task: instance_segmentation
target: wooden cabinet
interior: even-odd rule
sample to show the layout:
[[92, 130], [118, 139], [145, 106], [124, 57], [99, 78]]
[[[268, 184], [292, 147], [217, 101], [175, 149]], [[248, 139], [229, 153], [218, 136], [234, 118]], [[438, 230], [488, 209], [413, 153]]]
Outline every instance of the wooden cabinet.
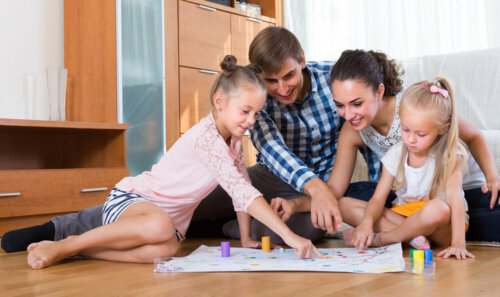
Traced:
[[113, 186], [129, 173], [126, 164], [126, 136], [127, 124], [117, 124], [116, 17], [116, 1], [102, 0], [64, 0], [64, 54], [65, 66], [68, 70], [68, 82], [66, 98], [66, 122], [26, 120], [0, 119], [0, 237], [7, 231], [45, 222], [54, 216], [76, 211], [92, 206], [104, 203]]
[[[165, 88], [166, 142], [168, 148], [172, 146], [178, 138], [208, 112], [210, 104], [209, 91], [216, 77], [204, 71], [220, 71], [220, 63], [224, 56], [230, 53], [236, 56], [240, 64], [244, 65], [248, 64], [248, 47], [254, 36], [265, 26], [282, 25], [282, 0], [247, 0], [247, 3], [260, 5], [262, 15], [254, 15], [234, 8], [234, 0], [231, 7], [204, 0], [164, 0]], [[75, 121], [108, 122], [117, 122], [116, 64], [116, 2], [107, 0], [64, 0], [65, 67], [68, 68], [67, 119]]]
[[226, 55], [231, 53], [230, 14], [204, 5], [198, 5], [180, 0], [179, 5], [179, 64], [182, 66], [193, 67], [218, 71], [220, 62]]
[[[174, 45], [166, 50], [166, 73], [178, 73], [178, 83], [168, 84], [166, 93], [174, 95], [167, 97], [167, 115], [169, 107], [179, 107], [178, 113], [170, 112], [170, 116], [167, 120], [167, 146], [169, 147], [184, 133], [206, 115], [211, 110], [210, 95], [210, 90], [220, 70], [220, 63], [225, 55], [232, 54], [238, 59], [238, 65], [249, 65], [248, 54], [249, 45], [258, 32], [268, 26], [280, 25], [281, 21], [281, 0], [246, 1], [249, 3], [261, 5], [262, 16], [254, 15], [229, 7], [202, 0], [180, 0], [165, 3], [165, 12], [175, 10], [179, 11], [177, 24], [169, 19], [169, 25], [165, 27], [165, 43]], [[255, 163], [255, 151], [248, 136], [243, 138], [247, 166]], [[175, 55], [175, 44], [178, 44], [178, 55]]]
[[198, 123], [200, 119], [206, 116], [212, 108], [210, 101], [210, 91], [218, 72], [209, 70], [180, 67], [179, 69], [180, 85], [180, 133], [185, 133], [189, 128]]
[[44, 121], [0, 119], [0, 190], [0, 236], [9, 230], [44, 222], [56, 215], [72, 212], [103, 203], [113, 186], [124, 177], [129, 175], [126, 165], [125, 134], [128, 124]]
[[[174, 132], [178, 137], [174, 139], [167, 137], [167, 146], [171, 146], [179, 136], [195, 124], [211, 110], [210, 98], [210, 90], [220, 69], [220, 63], [226, 54], [232, 54], [236, 56], [240, 65], [248, 65], [248, 49], [251, 42], [257, 33], [265, 27], [275, 25], [277, 21], [268, 15], [258, 16], [248, 14], [237, 9], [202, 0], [192, 0], [188, 1], [178, 0], [178, 33], [179, 57], [177, 65], [170, 66], [168, 71], [176, 71], [179, 75], [179, 86], [167, 84], [167, 88], [178, 88], [178, 103], [179, 108], [178, 119], [178, 125], [169, 125], [167, 120], [167, 135]], [[270, 12], [272, 8], [268, 7], [266, 11]], [[165, 65], [170, 65], [168, 60]], [[170, 98], [171, 102], [176, 100]], [[166, 35], [166, 45], [168, 42]]]
[[117, 64], [116, 45], [116, 14], [115, 9], [116, 1], [104, 0], [64, 0], [64, 64], [68, 71], [68, 76], [66, 114], [66, 120], [71, 121], [102, 122], [117, 122], [117, 73], [116, 68]]
[[267, 27], [272, 25], [272, 23], [266, 22], [259, 19], [253, 17], [243, 16], [231, 14], [231, 53], [238, 59], [238, 64], [243, 65], [249, 64], [248, 53], [249, 48], [250, 44], [255, 36], [263, 29]]

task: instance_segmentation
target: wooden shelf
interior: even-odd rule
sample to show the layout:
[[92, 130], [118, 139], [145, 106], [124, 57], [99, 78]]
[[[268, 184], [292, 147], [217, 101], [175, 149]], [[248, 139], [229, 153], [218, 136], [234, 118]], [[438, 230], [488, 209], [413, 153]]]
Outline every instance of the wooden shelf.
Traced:
[[65, 121], [52, 121], [34, 120], [14, 119], [10, 119], [0, 118], [0, 129], [7, 127], [11, 128], [16, 127], [23, 128], [21, 127], [30, 128], [48, 128], [65, 129], [104, 130], [128, 130], [129, 126], [128, 124], [108, 123], [102, 122], [98, 123], [94, 122], [87, 122]]
[[234, 5], [234, 1], [231, 1], [233, 6], [229, 6], [223, 5], [209, 1], [203, 0], [184, 0], [184, 1], [206, 6], [231, 13], [254, 18], [264, 21], [272, 23], [277, 23], [277, 17], [278, 19], [277, 12], [281, 10], [276, 3], [276, 1], [263, 0], [259, 1], [257, 0], [251, 1], [247, 1], [247, 3], [252, 4], [256, 4], [261, 6], [261, 15], [252, 14], [235, 8]]
[[11, 229], [20, 228], [46, 221], [52, 215], [74, 211], [104, 203], [109, 192], [116, 183], [129, 174], [126, 164], [126, 132], [128, 124], [85, 122], [0, 119], [0, 235]]
[[125, 133], [129, 124], [77, 122], [47, 121], [0, 119], [0, 166], [0, 170], [88, 168], [115, 167], [126, 167]]

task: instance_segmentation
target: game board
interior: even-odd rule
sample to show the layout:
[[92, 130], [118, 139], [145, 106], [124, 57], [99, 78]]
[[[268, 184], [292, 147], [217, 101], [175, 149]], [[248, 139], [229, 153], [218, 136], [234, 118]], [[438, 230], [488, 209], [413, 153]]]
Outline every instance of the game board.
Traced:
[[220, 247], [210, 247], [202, 245], [186, 257], [175, 257], [168, 261], [155, 261], [155, 271], [160, 272], [208, 272], [251, 271], [310, 271], [333, 272], [378, 273], [404, 271], [405, 263], [402, 254], [402, 244], [398, 243], [387, 246], [366, 249], [359, 254], [357, 248], [325, 248], [319, 249], [325, 256], [324, 260], [316, 257], [309, 259], [302, 259], [294, 254], [293, 249], [272, 250], [271, 252], [264, 252], [258, 249], [238, 248], [230, 248], [230, 257], [221, 257]]

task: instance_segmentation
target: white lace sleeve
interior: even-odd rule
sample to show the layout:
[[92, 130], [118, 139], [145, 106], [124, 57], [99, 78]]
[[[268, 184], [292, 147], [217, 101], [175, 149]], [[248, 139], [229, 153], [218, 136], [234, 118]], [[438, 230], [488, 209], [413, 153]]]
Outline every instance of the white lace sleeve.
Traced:
[[244, 163], [244, 154], [243, 149], [240, 149], [238, 156], [238, 157], [235, 161], [235, 163], [239, 172], [243, 175], [246, 181], [251, 184], [251, 180], [250, 180], [248, 172], [245, 164]]
[[[209, 125], [196, 141], [195, 146], [196, 152], [200, 159], [210, 170], [219, 184], [228, 194], [232, 198], [235, 211], [247, 211], [247, 208], [254, 199], [262, 195], [260, 192], [251, 185], [246, 168], [244, 168], [241, 152], [234, 162], [230, 155], [228, 147], [214, 126]], [[240, 169], [243, 164], [243, 170]]]

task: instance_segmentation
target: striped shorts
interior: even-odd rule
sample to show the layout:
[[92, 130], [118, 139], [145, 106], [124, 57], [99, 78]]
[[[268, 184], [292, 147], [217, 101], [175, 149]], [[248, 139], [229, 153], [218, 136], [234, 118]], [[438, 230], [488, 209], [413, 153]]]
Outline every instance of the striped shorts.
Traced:
[[[113, 188], [104, 204], [103, 209], [103, 225], [109, 224], [116, 221], [120, 215], [124, 212], [126, 208], [135, 203], [140, 202], [149, 202], [148, 200], [137, 194], [128, 192], [121, 191], [121, 189]], [[179, 243], [182, 238], [182, 235], [174, 228], [174, 235]]]

